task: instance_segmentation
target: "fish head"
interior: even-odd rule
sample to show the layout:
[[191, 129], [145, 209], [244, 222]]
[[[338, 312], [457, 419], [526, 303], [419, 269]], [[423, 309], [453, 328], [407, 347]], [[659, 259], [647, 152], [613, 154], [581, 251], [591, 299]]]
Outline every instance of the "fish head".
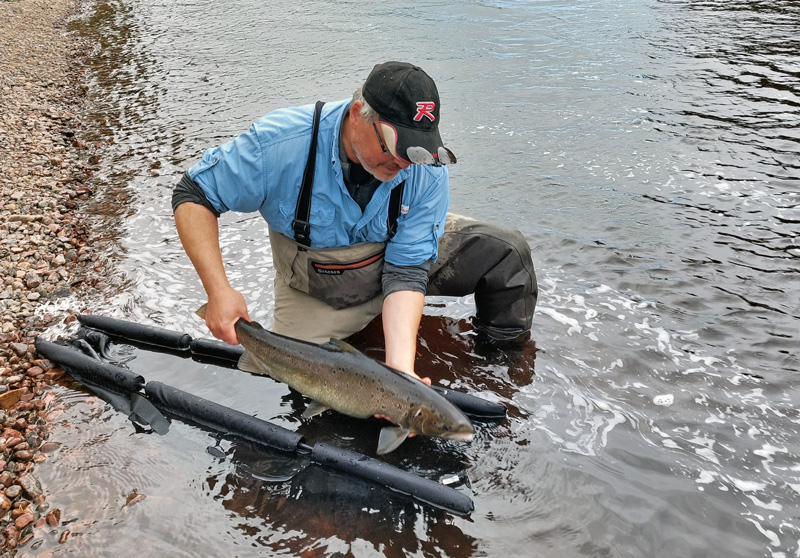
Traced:
[[463, 412], [451, 405], [431, 405], [423, 403], [413, 407], [408, 415], [408, 428], [413, 432], [429, 436], [452, 440], [467, 442], [472, 441], [475, 432], [472, 424]]

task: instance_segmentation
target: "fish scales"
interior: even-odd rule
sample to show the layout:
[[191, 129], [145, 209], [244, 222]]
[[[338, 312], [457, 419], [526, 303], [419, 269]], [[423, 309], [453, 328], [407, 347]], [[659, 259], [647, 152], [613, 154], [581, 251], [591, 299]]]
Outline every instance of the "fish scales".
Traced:
[[277, 335], [242, 321], [237, 323], [237, 335], [244, 346], [253, 345], [257, 351], [265, 356], [265, 373], [320, 403], [350, 416], [362, 419], [381, 413], [396, 421], [405, 412], [410, 411], [412, 396], [415, 391], [421, 391], [412, 379], [396, 373], [359, 352], [332, 352], [317, 345]]

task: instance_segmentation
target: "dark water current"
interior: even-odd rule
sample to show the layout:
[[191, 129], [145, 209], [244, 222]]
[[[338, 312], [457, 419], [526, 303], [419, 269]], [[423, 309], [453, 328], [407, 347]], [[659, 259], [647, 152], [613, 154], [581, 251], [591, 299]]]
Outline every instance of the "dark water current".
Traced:
[[[800, 241], [800, 4], [795, 1], [518, 0], [397, 2], [116, 0], [92, 2], [72, 25], [74, 32], [97, 42], [91, 60], [94, 141], [107, 145], [90, 218], [108, 243], [113, 286], [103, 298], [88, 302], [94, 312], [207, 336], [193, 312], [204, 294], [174, 232], [169, 201], [173, 183], [207, 146], [227, 140], [271, 108], [349, 96], [374, 63], [390, 58], [416, 61], [436, 78], [443, 101], [443, 137], [460, 159], [452, 171], [453, 210], [522, 230], [533, 248], [541, 290], [531, 345], [522, 355], [487, 355], [475, 350], [465, 320], [471, 314], [471, 299], [429, 301], [417, 370], [443, 383], [505, 403], [509, 419], [482, 427], [470, 445], [415, 439], [385, 459], [433, 480], [464, 473], [477, 509], [468, 517], [455, 516], [174, 421], [166, 437], [134, 428], [122, 415], [75, 385], [56, 387], [65, 408], [54, 435], [64, 446], [36, 471], [73, 534], [64, 545], [55, 536], [24, 552], [31, 556], [399, 556], [672, 557], [705, 556], [786, 558], [800, 556]], [[376, 425], [329, 415], [308, 422], [299, 418], [304, 403], [272, 380], [127, 348], [131, 368], [141, 374], [326, 441], [370, 453]], [[268, 327], [272, 321], [271, 255], [258, 217], [226, 214], [221, 239], [232, 280], [250, 300], [252, 315]], [[356, 338], [356, 344], [380, 357], [380, 338], [372, 332]], [[68, 300], [51, 311], [88, 303]], [[126, 507], [133, 492], [147, 497]]]

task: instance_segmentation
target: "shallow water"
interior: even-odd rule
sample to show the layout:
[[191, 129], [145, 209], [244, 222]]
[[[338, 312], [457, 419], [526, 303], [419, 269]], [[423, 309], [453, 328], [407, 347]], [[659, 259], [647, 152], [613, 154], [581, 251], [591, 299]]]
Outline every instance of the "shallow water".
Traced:
[[[176, 420], [165, 437], [136, 429], [124, 416], [74, 385], [57, 387], [65, 406], [54, 436], [65, 445], [36, 471], [73, 534], [64, 545], [51, 536], [30, 552], [88, 556], [198, 555], [502, 556], [524, 549], [529, 556], [800, 556], [800, 474], [798, 325], [800, 321], [800, 187], [800, 7], [794, 2], [587, 1], [401, 2], [234, 2], [128, 0], [90, 4], [73, 30], [98, 42], [91, 60], [94, 140], [108, 144], [91, 218], [110, 245], [111, 290], [88, 304], [94, 312], [207, 337], [192, 311], [204, 301], [203, 291], [174, 231], [169, 203], [172, 185], [206, 147], [229, 139], [273, 107], [348, 97], [375, 62], [398, 58], [418, 62], [436, 79], [444, 103], [442, 134], [460, 161], [452, 170], [452, 210], [521, 230], [532, 245], [541, 292], [530, 346], [522, 356], [483, 355], [470, 344], [471, 299], [428, 301], [418, 370], [442, 382], [507, 404], [510, 418], [499, 425], [482, 425], [472, 445], [412, 439], [385, 460], [433, 479], [466, 472], [477, 509], [468, 517], [457, 517], [200, 430]], [[304, 404], [272, 381], [180, 359], [132, 351], [129, 365], [148, 380], [158, 380], [324, 440], [369, 453], [376, 426], [327, 415], [309, 422], [299, 419]], [[269, 327], [273, 305], [269, 248], [258, 216], [224, 215], [221, 240], [231, 279], [246, 294], [253, 317]], [[371, 330], [355, 343], [380, 357], [380, 336]], [[132, 506], [123, 505], [134, 491], [147, 497]]]

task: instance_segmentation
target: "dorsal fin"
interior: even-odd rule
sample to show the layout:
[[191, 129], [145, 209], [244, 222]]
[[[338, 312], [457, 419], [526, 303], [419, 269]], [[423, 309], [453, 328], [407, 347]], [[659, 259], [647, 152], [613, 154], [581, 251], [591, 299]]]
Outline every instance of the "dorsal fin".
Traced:
[[326, 343], [319, 346], [327, 351], [334, 352], [354, 353], [359, 352], [353, 346], [340, 339], [332, 338]]

